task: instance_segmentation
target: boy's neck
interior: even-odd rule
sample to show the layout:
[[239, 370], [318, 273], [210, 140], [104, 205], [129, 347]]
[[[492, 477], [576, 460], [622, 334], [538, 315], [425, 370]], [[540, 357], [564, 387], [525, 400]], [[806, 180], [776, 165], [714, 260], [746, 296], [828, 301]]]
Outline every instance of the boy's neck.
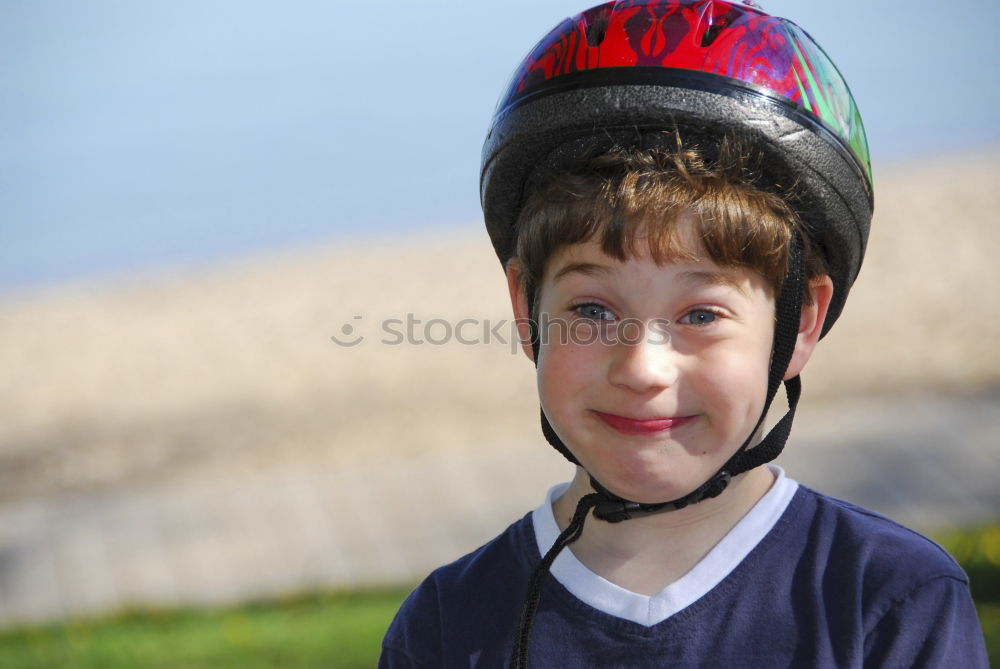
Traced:
[[[644, 595], [653, 595], [680, 578], [699, 562], [747, 513], [769, 490], [776, 478], [765, 464], [734, 478], [723, 494], [679, 510], [660, 513], [612, 524], [589, 517], [581, 538], [569, 547], [578, 560], [594, 573], [627, 590]], [[553, 510], [560, 531], [566, 528], [580, 498], [592, 491], [586, 471], [578, 468], [575, 478], [565, 493], [553, 502]]]

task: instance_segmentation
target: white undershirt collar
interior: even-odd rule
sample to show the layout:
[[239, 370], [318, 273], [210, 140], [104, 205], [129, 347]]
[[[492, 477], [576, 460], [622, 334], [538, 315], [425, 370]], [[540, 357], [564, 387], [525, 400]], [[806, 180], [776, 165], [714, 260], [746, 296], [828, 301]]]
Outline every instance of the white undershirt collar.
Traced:
[[[682, 577], [656, 594], [648, 596], [632, 592], [614, 584], [591, 571], [578, 560], [570, 550], [563, 550], [551, 566], [551, 574], [571, 593], [581, 601], [605, 613], [649, 627], [663, 621], [701, 598], [728, 576], [772, 529], [787, 507], [798, 488], [798, 483], [786, 477], [782, 467], [768, 465], [776, 479], [768, 491], [704, 558]], [[559, 534], [552, 504], [571, 484], [563, 482], [549, 490], [545, 503], [533, 511], [532, 520], [540, 554], [544, 555], [554, 543]]]

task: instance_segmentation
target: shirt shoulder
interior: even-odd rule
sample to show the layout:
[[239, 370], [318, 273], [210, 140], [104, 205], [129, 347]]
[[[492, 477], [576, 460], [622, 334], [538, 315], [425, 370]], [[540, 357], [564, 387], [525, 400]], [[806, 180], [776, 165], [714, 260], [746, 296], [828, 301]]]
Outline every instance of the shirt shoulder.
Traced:
[[942, 547], [928, 538], [880, 514], [802, 486], [801, 508], [812, 513], [801, 513], [803, 549], [799, 557], [799, 568], [811, 564], [810, 582], [816, 584], [815, 591], [827, 604], [827, 624], [859, 642], [865, 665], [927, 667], [946, 666], [987, 667], [984, 642], [964, 571]]
[[800, 486], [800, 493], [804, 498], [805, 505], [812, 507], [812, 513], [807, 515], [807, 540], [813, 551], [821, 555], [827, 562], [848, 570], [847, 574], [864, 575], [862, 586], [877, 589], [893, 583], [899, 588], [915, 587], [941, 577], [951, 578], [967, 585], [968, 580], [963, 570], [942, 547], [927, 537], [880, 514], [843, 500], [834, 498], [804, 486]]
[[512, 622], [516, 622], [532, 563], [537, 557], [531, 518], [529, 513], [484, 546], [434, 571], [406, 598], [383, 638], [381, 667], [416, 667], [449, 666], [449, 656], [469, 656], [468, 649], [461, 647], [468, 639], [481, 644], [492, 635], [505, 640], [498, 644], [485, 644], [505, 648]]

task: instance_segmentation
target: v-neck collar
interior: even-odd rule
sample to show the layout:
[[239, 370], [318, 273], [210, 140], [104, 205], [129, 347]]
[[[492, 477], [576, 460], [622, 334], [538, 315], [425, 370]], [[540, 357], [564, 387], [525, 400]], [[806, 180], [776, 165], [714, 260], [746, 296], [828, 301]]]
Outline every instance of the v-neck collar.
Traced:
[[[768, 465], [776, 478], [769, 490], [750, 510], [710, 551], [707, 555], [679, 579], [652, 596], [635, 593], [612, 583], [591, 571], [577, 559], [570, 550], [563, 550], [553, 563], [550, 571], [552, 576], [579, 600], [602, 612], [649, 627], [661, 622], [695, 602], [721, 583], [763, 539], [779, 520], [798, 488], [797, 482], [785, 476], [783, 469], [774, 465]], [[563, 483], [550, 489], [543, 504], [532, 512], [533, 527], [540, 555], [544, 555], [554, 543], [559, 534], [552, 504], [571, 484]]]

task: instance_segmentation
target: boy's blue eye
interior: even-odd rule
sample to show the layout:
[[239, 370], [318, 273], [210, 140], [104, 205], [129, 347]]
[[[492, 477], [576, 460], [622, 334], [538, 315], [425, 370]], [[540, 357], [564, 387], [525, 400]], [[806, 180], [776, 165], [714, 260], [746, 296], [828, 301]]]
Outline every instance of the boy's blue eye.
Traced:
[[585, 318], [593, 320], [614, 320], [614, 314], [606, 308], [598, 304], [581, 304], [573, 308], [579, 315]]
[[702, 309], [697, 309], [687, 313], [684, 318], [689, 324], [698, 325], [706, 325], [715, 321], [718, 316], [717, 314], [711, 311]]

